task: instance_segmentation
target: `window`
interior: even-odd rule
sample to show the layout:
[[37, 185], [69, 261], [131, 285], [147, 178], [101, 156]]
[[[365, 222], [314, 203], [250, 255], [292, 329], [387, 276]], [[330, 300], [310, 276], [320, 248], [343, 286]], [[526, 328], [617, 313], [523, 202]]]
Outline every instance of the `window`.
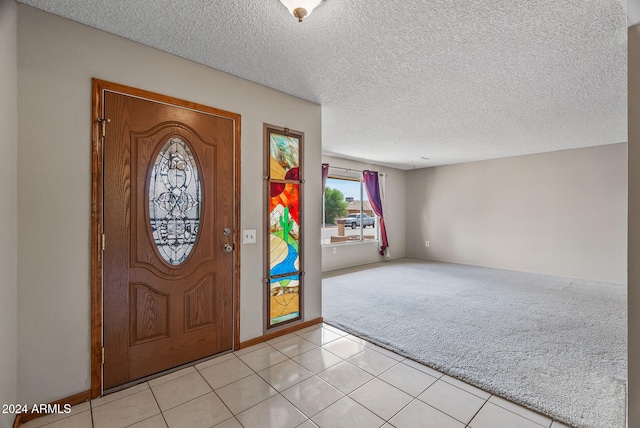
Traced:
[[350, 242], [361, 242], [365, 240], [378, 240], [378, 220], [369, 203], [360, 172], [352, 171], [340, 171], [340, 175], [336, 174], [334, 170], [339, 168], [330, 167], [329, 176], [326, 183], [324, 195], [323, 208], [322, 244], [330, 244]]
[[303, 134], [292, 131], [265, 125], [265, 150], [267, 161], [264, 169], [267, 176], [265, 192], [267, 194], [265, 220], [266, 227], [266, 286], [265, 293], [267, 309], [266, 330], [275, 327], [302, 319], [302, 294], [303, 290], [302, 239], [302, 201], [303, 185], [302, 162]]

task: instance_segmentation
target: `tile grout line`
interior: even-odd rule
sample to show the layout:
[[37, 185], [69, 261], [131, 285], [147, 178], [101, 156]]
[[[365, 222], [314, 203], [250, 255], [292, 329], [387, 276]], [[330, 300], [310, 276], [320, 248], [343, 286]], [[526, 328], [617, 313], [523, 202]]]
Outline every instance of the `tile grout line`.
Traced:
[[[200, 372], [200, 370], [196, 368], [196, 370], [205, 381], [210, 387], [212, 391], [229, 412], [232, 416], [219, 423], [221, 423], [233, 418], [237, 420], [236, 415], [228, 406], [225, 402], [219, 395], [214, 388], [208, 381]], [[226, 385], [221, 386], [220, 389], [233, 383], [251, 376], [250, 374]], [[254, 374], [258, 374], [255, 371], [234, 354], [234, 356], [244, 364], [251, 370], [252, 370]], [[205, 368], [213, 367], [209, 366]], [[242, 424], [238, 420], [238, 423]]]
[[[158, 401], [151, 385], [147, 383], [150, 391], [155, 402], [166, 425], [168, 426], [168, 424], [165, 418], [164, 419], [164, 414], [159, 402]], [[129, 427], [132, 425], [142, 421], [138, 421], [133, 424], [129, 425]], [[180, 376], [175, 379], [178, 379], [184, 376]], [[152, 417], [156, 415], [153, 415], [149, 417]]]
[[[494, 394], [492, 394], [490, 398], [486, 401], [500, 408], [525, 419], [543, 428], [550, 428], [553, 424], [555, 420], [551, 417], [546, 415], [541, 414], [525, 407]], [[550, 419], [550, 423], [548, 427], [546, 427], [535, 421], [526, 416], [520, 414], [497, 403], [489, 401], [491, 397], [495, 397], [506, 401], [511, 404], [522, 408], [529, 411], [533, 412], [536, 414]]]
[[[302, 367], [306, 370], [310, 371], [313, 375], [308, 378], [304, 379], [290, 386], [283, 391], [277, 391], [278, 395], [279, 395], [290, 404], [306, 418], [305, 422], [310, 421], [315, 424], [311, 418], [315, 416], [328, 408], [332, 405], [347, 397], [353, 400], [349, 395], [338, 389], [334, 386], [317, 375], [321, 373], [340, 363], [338, 363], [321, 371], [317, 373], [312, 372], [297, 362], [293, 358], [312, 351], [316, 349], [320, 349], [330, 353], [330, 354], [334, 355], [342, 361], [340, 362], [345, 362], [361, 370], [361, 369], [342, 357], [330, 351], [323, 347], [325, 345], [346, 336], [339, 336], [338, 338], [334, 339], [322, 344], [318, 345], [301, 336], [301, 335], [294, 332], [298, 337], [313, 344], [315, 348], [300, 353], [290, 357], [286, 354], [282, 353], [291, 360]], [[321, 381], [327, 384], [335, 389], [340, 392], [343, 396], [323, 409], [310, 416], [297, 407], [294, 403], [287, 399], [282, 393], [288, 389], [293, 387], [309, 379], [314, 377], [318, 378]], [[375, 377], [364, 384], [359, 387], [361, 387], [372, 381]], [[364, 350], [354, 355], [357, 355], [367, 349]], [[277, 351], [282, 352], [278, 349], [274, 347]], [[319, 329], [315, 329], [310, 331], [315, 331]], [[324, 327], [320, 327], [320, 329], [324, 329]], [[367, 410], [372, 411], [370, 410], [363, 406]], [[249, 410], [248, 408], [244, 411]], [[358, 343], [353, 341], [351, 342]], [[350, 340], [352, 339], [346, 338]], [[273, 397], [269, 397], [268, 399]], [[267, 400], [263, 400], [262, 402]], [[357, 403], [361, 405], [361, 403]], [[272, 385], [269, 386], [273, 387]]]
[[489, 401], [489, 400], [491, 397], [490, 395], [490, 397], [486, 399], [482, 405], [475, 413], [473, 416], [465, 426], [467, 427], [471, 427], [471, 424], [476, 417]]
[[[444, 380], [436, 377], [436, 380], [426, 388], [419, 394], [414, 397], [412, 395], [413, 400], [402, 409], [406, 408], [410, 404], [416, 401], [427, 405], [434, 409], [459, 422], [468, 426], [475, 417], [482, 407], [488, 402], [488, 398], [484, 399], [475, 395], [456, 386], [448, 383]], [[464, 392], [466, 392], [485, 401], [483, 404], [473, 416], [470, 420], [469, 423], [465, 423], [458, 419], [454, 416], [442, 410], [437, 408], [423, 400], [418, 397], [423, 394], [427, 391], [432, 387], [438, 383], [440, 381], [447, 383], [447, 384]], [[401, 390], [393, 385], [392, 385], [390, 385], [394, 388]], [[382, 378], [381, 381], [385, 382]], [[396, 414], [400, 412], [399, 410]]]
[[[232, 411], [217, 393], [213, 387], [209, 384], [213, 391], [218, 397], [236, 420], [239, 414], [249, 410], [270, 399], [279, 395], [288, 402], [290, 402], [284, 396], [263, 378], [257, 372], [234, 353], [234, 356], [249, 368], [253, 373], [239, 379], [226, 385], [220, 387], [219, 389], [230, 385], [240, 380], [245, 379], [253, 374], [257, 375], [260, 379], [264, 381], [270, 388], [276, 391], [276, 394], [266, 398], [245, 409], [244, 409], [236, 414]], [[275, 365], [283, 363], [289, 360], [293, 361], [294, 363], [298, 364], [293, 358], [282, 352], [271, 344], [264, 342], [270, 347], [277, 351], [286, 357], [288, 359], [270, 366], [269, 366], [264, 369], [265, 370]], [[310, 419], [306, 414], [296, 407], [291, 403], [298, 411], [310, 420]], [[284, 339], [282, 340], [275, 343], [278, 343], [282, 342], [289, 339]], [[259, 348], [252, 352], [260, 351], [259, 350], [264, 348]], [[250, 354], [248, 353], [243, 355]], [[227, 420], [231, 418], [225, 419]], [[241, 425], [240, 421], [238, 421]]]

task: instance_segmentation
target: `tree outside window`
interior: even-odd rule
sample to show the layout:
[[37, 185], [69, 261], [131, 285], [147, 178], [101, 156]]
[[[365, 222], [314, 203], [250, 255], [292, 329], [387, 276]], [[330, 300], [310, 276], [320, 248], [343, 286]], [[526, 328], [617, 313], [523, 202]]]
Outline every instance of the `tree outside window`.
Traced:
[[325, 209], [324, 214], [324, 220], [326, 225], [337, 226], [337, 220], [340, 218], [346, 217], [348, 212], [347, 209], [348, 205], [343, 194], [340, 190], [327, 187], [324, 194], [324, 205]]

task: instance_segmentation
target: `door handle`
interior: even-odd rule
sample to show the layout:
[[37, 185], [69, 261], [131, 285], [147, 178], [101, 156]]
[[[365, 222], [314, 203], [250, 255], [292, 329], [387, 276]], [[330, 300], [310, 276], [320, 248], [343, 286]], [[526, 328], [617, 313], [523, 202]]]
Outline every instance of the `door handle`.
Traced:
[[226, 253], [232, 252], [233, 250], [233, 245], [227, 243], [222, 245], [222, 251]]

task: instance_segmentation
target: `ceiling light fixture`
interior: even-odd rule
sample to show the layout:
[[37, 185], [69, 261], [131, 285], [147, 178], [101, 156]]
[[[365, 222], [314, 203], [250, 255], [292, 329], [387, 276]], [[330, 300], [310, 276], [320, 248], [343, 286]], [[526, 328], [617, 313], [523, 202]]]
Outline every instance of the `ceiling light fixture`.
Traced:
[[279, 0], [290, 12], [294, 17], [298, 18], [298, 22], [302, 22], [304, 17], [309, 16], [313, 10], [315, 8], [321, 4], [325, 0]]

